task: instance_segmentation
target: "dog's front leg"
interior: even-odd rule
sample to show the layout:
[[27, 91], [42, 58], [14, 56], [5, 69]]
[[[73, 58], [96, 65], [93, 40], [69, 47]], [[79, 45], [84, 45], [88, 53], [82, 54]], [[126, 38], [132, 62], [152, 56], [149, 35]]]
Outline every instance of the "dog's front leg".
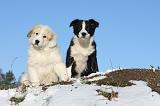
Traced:
[[40, 85], [40, 84], [39, 75], [38, 77], [39, 73], [36, 72], [38, 71], [34, 68], [30, 67], [29, 69], [28, 67], [28, 78], [32, 85], [32, 86], [36, 86]]
[[91, 62], [91, 68], [90, 73], [94, 73], [99, 72], [97, 61], [96, 54], [96, 52], [93, 52], [89, 57], [89, 58]]
[[69, 81], [70, 79], [68, 75], [67, 69], [64, 63], [56, 63], [54, 67], [54, 69], [59, 79], [59, 81]]

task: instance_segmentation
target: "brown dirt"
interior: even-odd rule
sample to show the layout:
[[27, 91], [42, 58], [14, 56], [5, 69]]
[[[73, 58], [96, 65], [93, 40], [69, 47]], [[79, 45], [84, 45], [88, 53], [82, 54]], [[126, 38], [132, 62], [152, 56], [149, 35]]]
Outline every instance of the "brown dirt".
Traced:
[[71, 81], [67, 82], [63, 81], [61, 82], [53, 82], [52, 84], [48, 85], [40, 85], [42, 86], [42, 90], [45, 91], [49, 88], [48, 87], [56, 85], [60, 84], [58, 85], [69, 85], [74, 83]]
[[160, 70], [156, 70], [154, 73], [152, 69], [122, 69], [124, 70], [119, 70], [108, 73], [105, 76], [107, 77], [101, 80], [89, 82], [85, 82], [88, 84], [95, 83], [98, 85], [109, 85], [122, 87], [129, 86], [133, 85], [134, 84], [128, 81], [132, 80], [138, 80], [136, 81], [141, 80], [147, 82], [149, 87], [151, 87], [152, 91], [155, 91], [159, 93], [160, 95]]

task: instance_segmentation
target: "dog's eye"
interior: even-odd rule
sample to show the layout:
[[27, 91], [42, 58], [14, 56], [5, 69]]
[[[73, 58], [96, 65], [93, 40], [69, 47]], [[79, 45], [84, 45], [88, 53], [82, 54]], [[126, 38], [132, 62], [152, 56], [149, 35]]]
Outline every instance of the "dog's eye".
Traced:
[[38, 35], [38, 33], [35, 34]]
[[46, 36], [43, 36], [43, 38], [46, 38]]

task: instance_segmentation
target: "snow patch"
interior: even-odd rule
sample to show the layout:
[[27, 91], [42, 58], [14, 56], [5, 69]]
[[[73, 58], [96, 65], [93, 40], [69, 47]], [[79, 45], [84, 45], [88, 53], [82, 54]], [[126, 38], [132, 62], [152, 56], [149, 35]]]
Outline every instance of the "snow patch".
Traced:
[[[43, 92], [42, 87], [32, 87], [28, 88], [25, 98], [24, 102], [19, 103], [19, 106], [68, 106], [160, 106], [160, 96], [157, 92], [152, 92], [151, 88], [146, 85], [146, 82], [140, 81], [130, 81], [136, 85], [125, 87], [118, 87], [103, 85], [102, 86], [82, 84], [78, 79], [75, 83], [68, 85], [57, 85], [49, 87], [44, 91]], [[12, 89], [8, 90], [1, 90], [0, 93], [0, 105], [3, 106], [10, 106], [10, 100], [9, 102], [10, 97], [15, 95], [16, 90], [15, 89]], [[110, 92], [113, 90], [117, 92], [118, 92], [118, 98], [114, 99], [111, 101], [107, 100], [104, 96], [100, 95], [98, 95], [97, 91], [95, 90], [100, 89], [107, 91], [105, 92]]]

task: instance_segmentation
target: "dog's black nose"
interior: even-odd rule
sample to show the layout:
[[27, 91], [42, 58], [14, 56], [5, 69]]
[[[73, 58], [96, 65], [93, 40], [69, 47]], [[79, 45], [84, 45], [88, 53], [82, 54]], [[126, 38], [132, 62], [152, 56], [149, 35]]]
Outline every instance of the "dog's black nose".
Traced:
[[86, 35], [86, 33], [84, 32], [82, 32], [82, 36], [85, 37]]
[[35, 44], [38, 45], [40, 41], [39, 40], [35, 40]]

